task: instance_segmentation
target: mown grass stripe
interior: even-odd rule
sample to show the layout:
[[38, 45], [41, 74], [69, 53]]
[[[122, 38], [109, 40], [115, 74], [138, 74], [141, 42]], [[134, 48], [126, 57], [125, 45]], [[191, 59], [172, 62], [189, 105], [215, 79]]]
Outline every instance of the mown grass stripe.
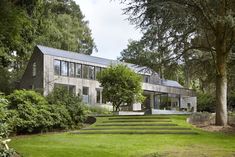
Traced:
[[162, 132], [164, 131], [160, 132], [159, 131], [157, 132], [136, 132], [122, 131], [123, 132], [117, 131], [108, 132], [102, 131], [98, 131], [96, 132], [73, 132], [73, 134], [174, 134], [189, 135], [195, 135], [199, 133], [195, 132], [168, 132], [166, 131]]
[[150, 130], [193, 130], [190, 128], [168, 128], [164, 127], [154, 128], [132, 128], [134, 127], [130, 128], [102, 128], [98, 127], [100, 128], [85, 128], [81, 130], [141, 130], [145, 131]]
[[130, 123], [135, 122], [173, 122], [170, 120], [111, 120], [109, 121], [104, 121], [101, 123], [123, 123], [132, 122]]
[[94, 126], [99, 126], [97, 127], [102, 126], [179, 126], [176, 124], [171, 124], [164, 123], [160, 124], [98, 124]]
[[147, 119], [145, 120], [150, 119], [170, 119], [170, 117], [156, 117], [158, 116], [154, 117], [146, 117], [148, 116], [144, 117], [136, 117], [132, 116], [134, 117], [122, 117], [108, 118], [110, 120], [119, 120], [132, 119]]

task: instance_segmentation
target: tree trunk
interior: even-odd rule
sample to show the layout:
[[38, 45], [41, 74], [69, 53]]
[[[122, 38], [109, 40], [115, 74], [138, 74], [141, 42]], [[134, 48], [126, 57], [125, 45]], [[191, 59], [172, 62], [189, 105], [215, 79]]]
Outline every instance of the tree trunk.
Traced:
[[216, 125], [220, 125], [222, 126], [227, 125], [227, 94], [227, 79], [226, 75], [222, 76], [217, 75], [216, 82]]
[[227, 111], [227, 60], [226, 45], [226, 41], [221, 40], [217, 40], [222, 38], [217, 38], [216, 47], [216, 64], [217, 68], [216, 85], [216, 125], [218, 125], [222, 126], [227, 125], [227, 118], [228, 120]]

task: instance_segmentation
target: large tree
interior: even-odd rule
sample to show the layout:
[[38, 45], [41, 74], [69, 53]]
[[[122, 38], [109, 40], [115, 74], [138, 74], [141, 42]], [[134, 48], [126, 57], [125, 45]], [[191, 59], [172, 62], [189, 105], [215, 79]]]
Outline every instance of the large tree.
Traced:
[[[216, 70], [216, 125], [227, 125], [227, 63], [229, 60], [231, 52], [231, 49], [234, 44], [235, 32], [235, 0], [164, 0], [124, 0], [121, 2], [125, 2], [128, 5], [125, 11], [125, 13], [130, 15], [130, 21], [140, 26], [144, 30], [148, 29], [150, 26], [155, 25], [156, 21], [162, 21], [165, 17], [165, 11], [171, 13], [172, 17], [169, 23], [172, 29], [178, 32], [176, 34], [184, 36], [184, 40], [185, 38], [191, 44], [187, 46], [183, 45], [186, 49], [202, 50], [205, 52], [210, 52], [214, 61], [214, 67]], [[196, 47], [193, 44], [193, 39], [196, 37], [202, 41], [206, 41], [206, 43], [201, 43], [197, 41]]]
[[19, 80], [25, 68], [25, 66], [34, 49], [35, 45], [39, 44], [51, 47], [73, 51], [80, 53], [91, 54], [94, 48], [96, 48], [87, 22], [84, 18], [79, 6], [75, 2], [74, 0], [55, 0], [51, 1], [45, 0], [1, 0], [0, 3], [0, 71], [4, 72], [4, 75], [0, 75], [0, 80], [5, 80], [8, 82], [1, 83], [5, 86], [0, 86], [0, 91], [9, 92], [9, 84], [12, 84], [14, 89], [14, 82]]
[[142, 95], [141, 77], [125, 65], [120, 64], [118, 65], [112, 65], [106, 69], [103, 70], [99, 73], [98, 74], [97, 78], [103, 88], [103, 95], [104, 99], [112, 103], [114, 110], [115, 111], [119, 111], [121, 105], [126, 103], [130, 105], [136, 102], [141, 102], [145, 99]]

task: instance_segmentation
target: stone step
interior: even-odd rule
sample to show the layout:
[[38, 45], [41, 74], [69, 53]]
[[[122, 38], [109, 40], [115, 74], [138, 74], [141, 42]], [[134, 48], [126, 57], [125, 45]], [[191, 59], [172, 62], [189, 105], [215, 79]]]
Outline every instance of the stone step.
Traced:
[[111, 120], [125, 120], [136, 119], [134, 120], [139, 119], [146, 119], [144, 120], [151, 119], [170, 119], [170, 117], [160, 116], [162, 117], [155, 116], [149, 117], [151, 116], [147, 117], [149, 116], [131, 116], [125, 117], [119, 116], [121, 117], [113, 117], [108, 119]]
[[126, 123], [122, 124], [116, 124], [110, 123], [112, 124], [96, 124], [95, 126], [99, 127], [102, 126], [179, 126], [176, 124], [166, 123], [152, 124], [132, 124], [134, 123], [130, 124]]
[[170, 128], [164, 127], [152, 128], [154, 127], [148, 128], [135, 128], [133, 127], [129, 128], [131, 127], [127, 128], [122, 128], [124, 127], [120, 128], [102, 128], [98, 127], [100, 128], [85, 128], [81, 130], [143, 130], [141, 131], [148, 130], [192, 130], [191, 128], [175, 127]]
[[129, 123], [138, 122], [173, 122], [170, 120], [136, 120], [132, 119], [134, 120], [116, 120], [102, 121], [102, 123], [128, 123], [131, 122]]
[[73, 132], [73, 134], [173, 134], [188, 135], [196, 135], [199, 133], [195, 132], [191, 132], [193, 131], [188, 132], [182, 131], [176, 131], [178, 132], [174, 131], [143, 131], [145, 132], [141, 131], [136, 132], [138, 131], [93, 131], [95, 132], [91, 131], [80, 131], [78, 132]]

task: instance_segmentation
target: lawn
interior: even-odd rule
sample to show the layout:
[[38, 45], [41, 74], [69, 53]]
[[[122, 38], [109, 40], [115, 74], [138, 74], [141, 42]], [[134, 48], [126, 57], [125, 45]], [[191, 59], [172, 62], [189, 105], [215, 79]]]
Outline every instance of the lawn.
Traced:
[[[129, 119], [127, 116], [122, 116], [120, 120], [119, 117], [98, 117], [96, 123], [91, 126], [86, 130], [64, 133], [54, 133], [26, 136], [18, 136], [13, 138], [10, 146], [16, 149], [19, 153], [25, 157], [181, 157], [185, 156], [196, 157], [235, 157], [235, 134], [211, 133], [196, 128], [186, 123], [186, 116], [164, 116], [160, 116], [140, 116]], [[175, 124], [178, 126], [170, 125], [164, 125], [167, 124]], [[164, 132], [168, 134], [160, 134]]]

